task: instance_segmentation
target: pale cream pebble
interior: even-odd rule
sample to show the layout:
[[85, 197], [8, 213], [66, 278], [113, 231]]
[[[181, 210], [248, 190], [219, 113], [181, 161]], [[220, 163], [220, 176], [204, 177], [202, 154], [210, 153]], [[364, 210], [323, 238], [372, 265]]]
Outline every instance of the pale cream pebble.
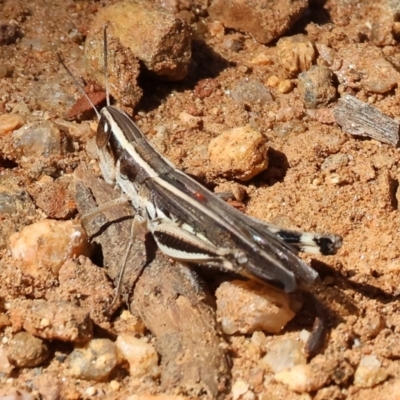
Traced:
[[118, 351], [119, 357], [127, 360], [129, 364], [131, 377], [136, 378], [142, 378], [149, 375], [153, 376], [158, 375], [158, 355], [153, 345], [135, 337], [132, 333], [123, 333], [118, 336], [115, 343]]
[[45, 328], [49, 326], [50, 324], [50, 322], [48, 318], [42, 318], [40, 322], [40, 327]]
[[252, 334], [251, 339], [251, 343], [258, 347], [263, 351], [267, 343], [267, 338], [265, 334], [261, 331], [256, 331]]
[[366, 355], [362, 357], [354, 375], [354, 385], [360, 387], [367, 388], [375, 386], [380, 383], [387, 379], [389, 373], [382, 368], [381, 363], [375, 355]]
[[69, 259], [88, 252], [88, 239], [85, 231], [80, 225], [72, 221], [43, 220], [25, 227], [19, 232], [12, 234], [9, 240], [9, 249], [13, 258], [20, 262], [19, 267], [25, 272], [35, 277], [45, 274], [49, 271], [56, 276], [63, 263]]
[[282, 214], [278, 214], [268, 220], [272, 224], [289, 230], [298, 228], [295, 223], [291, 218], [286, 215]]
[[54, 180], [53, 178], [47, 175], [42, 176], [37, 182], [40, 185], [45, 185], [53, 182]]
[[116, 380], [112, 380], [109, 384], [110, 389], [113, 391], [117, 391], [121, 388], [121, 384], [117, 381]]
[[10, 325], [11, 324], [9, 318], [7, 314], [3, 313], [0, 312], [0, 330], [1, 330], [5, 327]]
[[343, 178], [340, 174], [336, 173], [332, 173], [328, 175], [327, 175], [325, 179], [325, 182], [329, 184], [338, 185], [339, 185], [345, 182], [345, 178]]
[[93, 396], [97, 394], [97, 389], [95, 387], [91, 386], [89, 387], [85, 390], [85, 394], [88, 396]]
[[269, 65], [273, 63], [272, 57], [266, 54], [261, 52], [262, 53], [259, 53], [254, 57], [250, 60], [250, 63], [254, 65]]
[[[303, 342], [305, 344], [309, 340], [311, 333], [308, 331], [304, 329], [299, 332], [299, 340]], [[325, 279], [324, 282], [325, 284]]]
[[219, 21], [213, 21], [207, 24], [208, 30], [212, 37], [213, 36], [223, 36], [224, 34], [224, 28], [223, 24]]
[[290, 92], [293, 88], [293, 84], [291, 80], [289, 79], [285, 79], [281, 81], [280, 81], [277, 88], [280, 93], [285, 94]]
[[2, 374], [9, 375], [14, 367], [13, 366], [9, 361], [8, 356], [8, 354], [6, 350], [3, 346], [0, 346], [0, 373]]
[[21, 127], [25, 124], [25, 120], [24, 119], [21, 115], [17, 114], [2, 114], [4, 115], [0, 115], [0, 135], [4, 135], [13, 131]]
[[144, 335], [146, 328], [143, 322], [140, 318], [140, 317], [132, 315], [131, 311], [125, 310], [121, 313], [120, 317], [121, 321], [128, 322], [129, 326], [129, 331], [138, 335], [139, 336]]
[[291, 338], [286, 338], [286, 339], [274, 341], [269, 347], [265, 356], [261, 359], [260, 363], [263, 367], [263, 365], [268, 366], [274, 373], [278, 373], [289, 368], [291, 368], [296, 365], [306, 364], [307, 360], [303, 352], [303, 347], [302, 343]]
[[182, 112], [179, 114], [179, 118], [182, 124], [187, 127], [193, 129], [199, 127], [201, 124], [202, 120], [200, 117], [194, 116], [186, 112]]
[[275, 380], [288, 386], [292, 390], [299, 393], [312, 392], [317, 390], [324, 386], [328, 379], [329, 379], [329, 375], [324, 371], [315, 369], [309, 364], [300, 364], [288, 369], [284, 370], [274, 375]]
[[212, 140], [209, 145], [208, 152], [211, 165], [216, 173], [231, 179], [237, 179], [241, 181], [248, 181], [268, 167], [268, 157], [267, 153], [268, 149], [267, 141], [262, 134], [254, 130], [249, 126], [242, 126], [223, 133]]
[[291, 320], [295, 314], [290, 307], [290, 303], [289, 296], [285, 293], [274, 288], [252, 281], [236, 281], [224, 282], [218, 287], [216, 292], [217, 312], [217, 319], [220, 321], [222, 329], [225, 334], [231, 335], [236, 333], [249, 334], [255, 331], [260, 330], [271, 333], [276, 333], [280, 332], [287, 322]]
[[244, 400], [255, 400], [256, 398], [255, 394], [252, 390], [248, 390], [242, 397], [241, 399]]
[[267, 85], [271, 87], [277, 87], [281, 81], [276, 75], [271, 75], [267, 80]]
[[242, 380], [238, 380], [233, 383], [231, 391], [233, 400], [236, 400], [240, 398], [249, 391], [249, 384], [246, 382]]

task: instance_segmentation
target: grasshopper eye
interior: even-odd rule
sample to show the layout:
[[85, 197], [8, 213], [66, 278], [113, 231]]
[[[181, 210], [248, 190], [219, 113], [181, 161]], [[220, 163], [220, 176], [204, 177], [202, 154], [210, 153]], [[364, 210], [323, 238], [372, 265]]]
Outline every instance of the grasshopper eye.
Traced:
[[96, 139], [96, 143], [99, 149], [104, 147], [108, 143], [111, 136], [112, 131], [111, 126], [108, 120], [103, 115], [100, 120], [97, 128]]

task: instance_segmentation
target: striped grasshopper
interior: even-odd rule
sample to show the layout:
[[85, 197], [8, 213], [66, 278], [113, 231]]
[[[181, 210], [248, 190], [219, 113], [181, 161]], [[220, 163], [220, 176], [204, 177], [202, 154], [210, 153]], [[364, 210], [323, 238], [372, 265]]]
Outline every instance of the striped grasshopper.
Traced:
[[[309, 288], [318, 281], [318, 273], [296, 255], [298, 251], [327, 255], [335, 254], [342, 244], [342, 238], [334, 234], [306, 233], [283, 229], [260, 221], [244, 214], [231, 206], [180, 170], [160, 153], [146, 137], [128, 114], [110, 105], [107, 81], [107, 36], [105, 27], [104, 32], [105, 57], [104, 62], [107, 104], [99, 113], [93, 105], [99, 120], [96, 137], [96, 142], [101, 172], [106, 182], [120, 187], [125, 195], [112, 204], [130, 201], [136, 212], [133, 226], [139, 228], [145, 226], [152, 234], [160, 250], [170, 257], [179, 261], [215, 267], [272, 285], [288, 292]], [[60, 58], [60, 61], [75, 81], [71, 73]], [[120, 285], [125, 262], [117, 285]], [[139, 229], [133, 228], [133, 237]], [[92, 212], [83, 219], [92, 217]]]

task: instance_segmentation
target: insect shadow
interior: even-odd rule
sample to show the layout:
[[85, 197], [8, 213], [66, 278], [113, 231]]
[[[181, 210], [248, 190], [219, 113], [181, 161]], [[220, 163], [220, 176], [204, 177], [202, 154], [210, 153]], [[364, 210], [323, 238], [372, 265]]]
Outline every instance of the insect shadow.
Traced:
[[290, 166], [287, 158], [285, 154], [278, 150], [276, 150], [270, 147], [267, 154], [268, 156], [268, 166], [267, 170], [258, 175], [254, 180], [255, 184], [260, 183], [264, 184], [266, 183], [269, 187], [279, 182], [283, 182], [284, 179]]
[[[344, 315], [361, 315], [363, 310], [358, 307], [351, 295], [346, 293], [350, 290], [359, 293], [369, 299], [373, 299], [383, 304], [398, 300], [399, 295], [387, 292], [376, 286], [366, 283], [354, 282], [347, 276], [323, 262], [314, 258], [311, 262], [311, 267], [317, 271], [322, 281], [329, 277], [333, 279], [333, 283], [319, 286], [319, 294], [314, 295], [317, 297], [325, 315], [325, 319], [329, 328], [333, 328], [345, 321]], [[299, 327], [303, 327], [311, 326], [315, 317], [315, 311], [312, 306], [311, 308], [303, 306], [302, 311], [297, 314], [293, 320], [289, 322], [286, 328], [288, 330], [298, 331]], [[309, 304], [307, 297], [307, 293], [305, 293], [305, 305]]]

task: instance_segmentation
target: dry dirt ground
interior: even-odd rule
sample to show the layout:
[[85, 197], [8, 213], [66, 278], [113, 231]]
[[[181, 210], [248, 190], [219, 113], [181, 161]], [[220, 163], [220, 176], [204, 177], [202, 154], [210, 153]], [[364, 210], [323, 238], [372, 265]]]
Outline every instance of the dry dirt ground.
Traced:
[[[329, 329], [326, 345], [319, 356], [310, 362], [305, 386], [296, 392], [277, 380], [269, 367], [260, 361], [275, 342], [288, 337], [298, 339], [300, 330], [311, 329], [314, 311], [307, 298], [301, 311], [279, 335], [236, 335], [225, 338], [224, 351], [229, 361], [224, 385], [203, 395], [160, 385], [160, 376], [137, 382], [127, 373], [116, 373], [104, 382], [78, 379], [67, 374], [64, 361], [73, 349], [72, 344], [49, 340], [51, 358], [36, 368], [4, 368], [0, 375], [0, 386], [9, 394], [14, 387], [30, 393], [36, 398], [126, 398], [130, 395], [154, 394], [166, 399], [168, 393], [199, 397], [282, 399], [400, 399], [400, 320], [398, 299], [400, 283], [400, 230], [399, 203], [400, 156], [398, 148], [374, 140], [348, 135], [336, 124], [332, 111], [340, 97], [346, 93], [354, 95], [395, 119], [399, 117], [400, 92], [397, 83], [386, 83], [391, 79], [396, 81], [400, 66], [395, 17], [388, 14], [389, 1], [315, 1], [285, 37], [304, 33], [318, 50], [312, 64], [327, 66], [336, 74], [329, 85], [335, 88], [333, 98], [313, 109], [304, 104], [296, 76], [286, 76], [277, 54], [277, 43], [260, 44], [249, 35], [208, 20], [205, 6], [197, 15], [188, 4], [181, 15], [191, 22], [194, 31], [191, 64], [188, 77], [180, 82], [157, 81], [144, 76], [140, 81], [144, 96], [135, 110], [135, 119], [144, 132], [157, 143], [170, 160], [212, 190], [234, 179], [222, 177], [208, 161], [208, 146], [211, 139], [232, 128], [248, 125], [265, 135], [269, 148], [269, 168], [247, 182], [234, 183], [245, 193], [244, 199], [236, 202], [241, 210], [264, 221], [284, 221], [292, 227], [306, 231], [331, 232], [343, 236], [343, 246], [335, 256], [300, 256], [320, 273], [323, 283], [318, 296], [326, 312]], [[19, 299], [55, 299], [56, 295], [48, 295], [58, 284], [55, 278], [41, 286], [28, 274], [18, 275], [8, 252], [10, 234], [40, 219], [78, 220], [79, 216], [68, 177], [83, 163], [99, 176], [93, 149], [94, 132], [89, 128], [94, 115], [84, 116], [80, 122], [66, 122], [65, 117], [80, 95], [59, 63], [55, 52], [61, 53], [75, 75], [84, 76], [83, 47], [93, 16], [112, 1], [52, 0], [0, 0], [0, 20], [4, 25], [14, 21], [18, 28], [9, 44], [5, 38], [0, 46], [0, 114], [20, 114], [26, 123], [49, 121], [55, 123], [61, 136], [61, 148], [41, 158], [29, 157], [29, 151], [16, 151], [3, 136], [0, 158], [0, 182], [3, 200], [7, 194], [17, 206], [11, 212], [3, 205], [0, 211], [2, 264], [0, 339], [5, 349], [19, 328], [9, 306]], [[230, 95], [239, 82], [246, 79], [261, 82], [273, 95], [273, 101], [250, 104], [239, 103]], [[95, 337], [112, 337], [111, 331], [121, 331], [124, 320], [117, 316], [108, 324], [98, 317]], [[205, 95], [198, 83], [203, 79], [211, 79], [211, 91]], [[379, 70], [382, 60], [389, 62], [392, 70], [384, 72]], [[142, 333], [152, 342], [152, 334], [143, 328]], [[0, 33], [0, 39], [10, 34], [5, 27]], [[308, 60], [304, 54], [297, 74]], [[371, 362], [362, 370], [364, 356]], [[214, 276], [208, 272], [206, 281]]]

